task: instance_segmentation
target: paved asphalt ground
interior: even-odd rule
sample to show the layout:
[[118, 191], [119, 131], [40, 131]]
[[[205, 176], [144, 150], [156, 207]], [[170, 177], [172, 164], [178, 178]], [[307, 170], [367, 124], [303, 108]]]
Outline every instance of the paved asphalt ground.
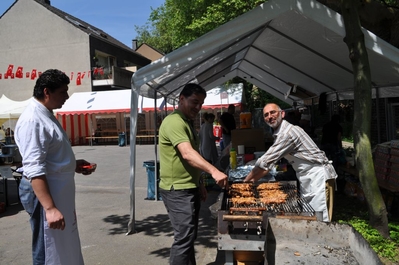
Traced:
[[[73, 147], [77, 159], [83, 158], [88, 161], [97, 163], [97, 171], [90, 176], [76, 175], [76, 198], [78, 222], [84, 260], [87, 265], [99, 264], [104, 265], [157, 265], [168, 264], [169, 250], [173, 240], [173, 232], [165, 209], [162, 201], [149, 201], [144, 199], [147, 195], [147, 175], [142, 161], [155, 159], [154, 145], [137, 145], [136, 149], [135, 210], [135, 227], [136, 233], [126, 236], [128, 223], [130, 216], [130, 191], [129, 187], [130, 179], [130, 146], [122, 147], [114, 145], [100, 145], [98, 146], [79, 146]], [[28, 214], [24, 211], [21, 205], [17, 203], [7, 207], [6, 212], [0, 214], [0, 265], [25, 265], [32, 264], [31, 251], [31, 233]], [[196, 256], [198, 265], [223, 264], [224, 254], [217, 251], [217, 225], [216, 220], [211, 218], [209, 207], [215, 202], [218, 192], [211, 191], [201, 210], [199, 234], [196, 243]], [[10, 203], [17, 202], [15, 182], [11, 178], [8, 182], [9, 197]]]

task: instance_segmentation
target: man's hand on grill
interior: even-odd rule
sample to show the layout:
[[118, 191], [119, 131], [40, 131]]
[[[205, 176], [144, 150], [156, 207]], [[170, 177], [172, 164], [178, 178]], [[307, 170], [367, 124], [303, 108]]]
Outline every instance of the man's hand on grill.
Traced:
[[268, 170], [264, 170], [264, 169], [257, 166], [256, 165], [246, 177], [244, 180], [244, 182], [254, 182], [258, 180], [264, 176], [269, 172]]
[[222, 188], [228, 189], [228, 179], [227, 175], [220, 171], [216, 170], [216, 171], [212, 173], [212, 177], [213, 177], [217, 185], [218, 185]]

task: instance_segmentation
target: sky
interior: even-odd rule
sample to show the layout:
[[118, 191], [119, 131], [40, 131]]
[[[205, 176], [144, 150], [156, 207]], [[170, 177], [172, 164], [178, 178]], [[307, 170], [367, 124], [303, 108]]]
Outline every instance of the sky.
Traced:
[[[144, 26], [148, 20], [151, 12], [151, 8], [155, 9], [162, 5], [165, 0], [115, 0], [111, 1], [93, 0], [51, 0], [51, 5], [96, 27], [100, 29], [130, 47], [132, 47], [132, 40], [136, 38], [137, 34], [135, 30], [135, 26]], [[0, 16], [16, 1], [14, 0], [0, 0]]]

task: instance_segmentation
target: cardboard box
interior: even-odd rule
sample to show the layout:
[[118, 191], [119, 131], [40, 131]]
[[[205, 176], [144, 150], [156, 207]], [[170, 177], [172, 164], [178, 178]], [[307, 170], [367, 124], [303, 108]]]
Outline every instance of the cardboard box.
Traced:
[[258, 151], [266, 151], [265, 144], [265, 139], [263, 129], [255, 128], [251, 128], [253, 129], [240, 129], [232, 130], [231, 133], [231, 139], [232, 147], [236, 149], [237, 151], [237, 146], [240, 145], [244, 145], [245, 147], [246, 153], [252, 153]]

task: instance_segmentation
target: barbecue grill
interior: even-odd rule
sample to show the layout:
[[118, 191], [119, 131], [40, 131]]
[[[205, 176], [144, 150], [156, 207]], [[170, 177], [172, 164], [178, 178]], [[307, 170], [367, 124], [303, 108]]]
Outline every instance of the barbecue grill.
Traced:
[[[296, 181], [282, 181], [278, 183], [280, 188], [287, 196], [283, 203], [261, 203], [257, 189], [260, 183], [253, 185], [253, 193], [256, 201], [252, 203], [241, 204], [233, 202], [231, 195], [228, 191], [224, 191], [220, 210], [218, 212], [218, 248], [225, 251], [225, 265], [233, 265], [236, 254], [242, 252], [246, 253], [250, 252], [252, 257], [260, 253], [266, 253], [266, 249], [268, 222], [268, 218], [283, 218], [307, 220], [318, 220], [317, 216], [313, 208], [298, 194]], [[263, 257], [264, 261], [260, 261], [267, 265], [267, 260]], [[259, 263], [250, 263], [254, 265]]]

